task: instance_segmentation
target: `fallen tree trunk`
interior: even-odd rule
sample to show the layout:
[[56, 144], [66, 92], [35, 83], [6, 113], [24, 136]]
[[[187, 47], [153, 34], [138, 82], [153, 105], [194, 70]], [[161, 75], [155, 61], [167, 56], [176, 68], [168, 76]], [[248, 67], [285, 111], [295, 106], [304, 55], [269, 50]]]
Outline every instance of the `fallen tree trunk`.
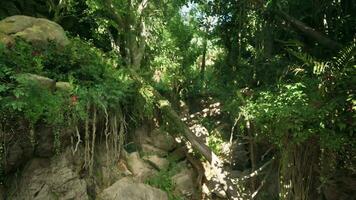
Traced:
[[168, 100], [166, 99], [157, 91], [135, 72], [131, 70], [134, 79], [142, 84], [145, 90], [149, 90], [151, 94], [156, 107], [161, 110], [162, 113], [171, 124], [170, 125], [188, 140], [191, 144], [194, 150], [200, 153], [210, 164], [212, 168], [215, 173], [215, 176], [220, 185], [216, 187], [222, 187], [226, 194], [229, 199], [234, 200], [246, 199], [249, 196], [245, 193], [234, 184], [229, 176], [229, 174], [223, 167], [223, 163], [215, 153], [202, 141], [194, 134], [182, 120], [179, 116], [171, 106]]
[[341, 48], [343, 46], [342, 45], [330, 39], [324, 35], [315, 30], [315, 29], [308, 26], [302, 22], [295, 18], [282, 11], [277, 11], [276, 13], [279, 15], [294, 27], [298, 30], [305, 34], [307, 36], [315, 40], [322, 45], [326, 47], [331, 48], [337, 50]]
[[[280, 10], [276, 10], [272, 13], [274, 13], [285, 20], [295, 28], [310, 38], [314, 39], [315, 40], [322, 45], [328, 48], [331, 48], [335, 50], [339, 50], [342, 46], [342, 45], [335, 41], [325, 36], [324, 34], [320, 33], [313, 28], [309, 26], [297, 19]], [[264, 8], [264, 1], [260, 0], [257, 0], [253, 2], [260, 8]]]

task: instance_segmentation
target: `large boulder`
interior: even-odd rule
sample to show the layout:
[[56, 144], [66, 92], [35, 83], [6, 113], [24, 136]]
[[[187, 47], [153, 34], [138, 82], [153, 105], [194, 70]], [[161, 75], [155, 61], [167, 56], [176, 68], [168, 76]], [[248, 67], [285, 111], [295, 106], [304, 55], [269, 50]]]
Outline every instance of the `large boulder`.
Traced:
[[20, 15], [16, 15], [3, 19], [0, 23], [0, 42], [9, 43], [13, 42], [16, 37], [21, 38], [35, 46], [43, 46], [47, 45], [50, 40], [58, 45], [64, 46], [70, 43], [62, 27], [56, 23], [46, 19], [42, 18], [37, 18], [26, 16]]
[[135, 182], [132, 178], [127, 177], [122, 179], [121, 179], [108, 188], [98, 195], [97, 199], [100, 200], [168, 200], [168, 198], [167, 194], [163, 191], [145, 184]]

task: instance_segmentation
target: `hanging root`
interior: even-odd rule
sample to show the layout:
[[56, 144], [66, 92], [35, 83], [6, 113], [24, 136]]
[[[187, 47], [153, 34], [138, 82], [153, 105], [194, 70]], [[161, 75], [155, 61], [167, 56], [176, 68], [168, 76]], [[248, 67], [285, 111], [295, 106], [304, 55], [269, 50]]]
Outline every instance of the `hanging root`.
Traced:
[[107, 165], [109, 165], [109, 149], [108, 138], [111, 133], [109, 130], [109, 115], [105, 106], [102, 103], [102, 107], [104, 111], [105, 117], [105, 127], [104, 131], [105, 139], [105, 143], [107, 154], [106, 153], [107, 159], [106, 157]]
[[89, 163], [89, 174], [92, 175], [93, 173], [94, 157], [95, 144], [96, 136], [96, 125], [97, 111], [95, 105], [93, 108], [93, 113], [92, 130], [92, 140], [91, 151], [90, 153], [91, 155]]
[[84, 166], [87, 170], [89, 166], [90, 151], [89, 134], [89, 117], [90, 105], [91, 104], [87, 103], [87, 116], [85, 120], [85, 143], [84, 158], [85, 164], [84, 162]]
[[33, 148], [34, 148], [36, 144], [35, 135], [35, 131], [33, 126], [31, 123], [30, 128], [30, 141]]
[[121, 154], [121, 150], [124, 144], [125, 138], [126, 122], [124, 117], [121, 111], [119, 112], [120, 128], [118, 138], [116, 137], [118, 140], [117, 142], [116, 140], [116, 144], [118, 144], [118, 147], [116, 147], [116, 151], [117, 155], [116, 153], [117, 158], [119, 158]]
[[114, 157], [116, 157], [117, 141], [118, 130], [117, 127], [117, 117], [115, 113], [112, 126], [113, 130], [113, 133], [112, 131], [113, 135], [111, 140], [112, 152]]
[[[76, 128], [76, 132], [77, 142], [74, 148], [73, 147], [72, 145], [72, 150], [73, 155], [77, 152], [79, 145], [82, 141], [80, 135], [79, 130], [77, 125]], [[71, 137], [72, 144], [73, 144], [73, 137]]]
[[[115, 162], [120, 157], [121, 149], [124, 143], [125, 138], [126, 124], [125, 119], [121, 111], [116, 112], [112, 114], [108, 112], [108, 111], [104, 104], [101, 104], [103, 111], [105, 119], [105, 125], [101, 131], [105, 137], [106, 157], [108, 167], [111, 162]], [[98, 117], [98, 111], [94, 104], [92, 108], [88, 102], [87, 107], [87, 116], [85, 120], [85, 132], [84, 141], [81, 140], [79, 131], [77, 126], [76, 128], [77, 138], [77, 142], [74, 148], [74, 138], [72, 138], [72, 143], [73, 145], [72, 150], [73, 154], [77, 151], [79, 146], [81, 142], [85, 142], [84, 159], [85, 159], [84, 166], [89, 171], [89, 175], [93, 175], [94, 158], [95, 148], [95, 144], [97, 136], [97, 127], [98, 118], [100, 118], [100, 114]], [[88, 113], [92, 110], [92, 114]]]

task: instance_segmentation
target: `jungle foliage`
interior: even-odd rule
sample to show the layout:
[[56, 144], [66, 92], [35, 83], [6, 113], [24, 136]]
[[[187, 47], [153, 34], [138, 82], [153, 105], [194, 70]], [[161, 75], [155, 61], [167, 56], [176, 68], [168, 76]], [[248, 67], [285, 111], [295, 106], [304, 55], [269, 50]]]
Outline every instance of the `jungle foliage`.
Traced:
[[[344, 172], [344, 176], [355, 175], [356, 145], [355, 136], [356, 118], [356, 66], [355, 62], [356, 4], [354, 0], [327, 1], [311, 0], [296, 1], [290, 0], [207, 0], [152, 1], [124, 0], [60, 0], [34, 1], [32, 6], [25, 6], [22, 0], [14, 0], [17, 9], [0, 12], [2, 18], [14, 14], [24, 14], [36, 16], [44, 16], [61, 24], [72, 38], [69, 46], [60, 51], [53, 45], [45, 49], [37, 49], [19, 40], [12, 46], [0, 45], [0, 97], [1, 129], [8, 129], [13, 121], [25, 121], [31, 126], [43, 122], [59, 127], [66, 127], [68, 123], [80, 126], [88, 132], [88, 118], [95, 122], [96, 116], [88, 114], [93, 112], [110, 124], [110, 118], [124, 118], [133, 123], [156, 114], [152, 93], [132, 78], [131, 69], [145, 78], [146, 82], [170, 101], [174, 108], [178, 108], [179, 101], [189, 102], [196, 99], [212, 98], [222, 103], [225, 120], [232, 128], [232, 139], [236, 141], [248, 137], [251, 165], [250, 172], [257, 170], [265, 161], [260, 151], [271, 149], [268, 156], [275, 159], [280, 179], [273, 184], [280, 184], [279, 194], [263, 194], [257, 185], [263, 185], [264, 179], [254, 179], [247, 186], [252, 195], [256, 190], [260, 198], [301, 199], [317, 199], [335, 179], [338, 170]], [[74, 87], [71, 91], [50, 91], [25, 80], [28, 73], [44, 76], [54, 80], [70, 82]], [[47, 3], [41, 11], [34, 9], [34, 4]], [[170, 190], [171, 184], [162, 186]], [[214, 150], [220, 150], [215, 143]], [[155, 185], [157, 180], [151, 180]]]

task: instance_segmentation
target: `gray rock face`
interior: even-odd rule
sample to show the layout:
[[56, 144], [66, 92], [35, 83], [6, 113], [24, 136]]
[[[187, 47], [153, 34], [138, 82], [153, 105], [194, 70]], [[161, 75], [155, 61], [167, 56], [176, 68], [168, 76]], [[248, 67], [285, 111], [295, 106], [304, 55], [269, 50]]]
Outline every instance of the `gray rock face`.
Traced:
[[108, 188], [106, 189], [100, 194], [99, 195], [97, 199], [102, 200], [168, 200], [168, 197], [166, 193], [158, 189], [152, 187], [145, 184], [139, 183], [137, 183], [131, 178], [126, 177], [126, 178], [121, 179]]
[[34, 159], [29, 162], [23, 171], [19, 179], [15, 182], [13, 184], [9, 193], [8, 199], [17, 200], [26, 200], [30, 199], [37, 200], [52, 200], [50, 199], [68, 200], [72, 199], [85, 200], [89, 199], [87, 192], [87, 186], [85, 181], [79, 178], [78, 174], [73, 171], [67, 159], [63, 156], [52, 161], [45, 159]]
[[14, 38], [18, 37], [23, 39], [26, 41], [31, 43], [36, 46], [42, 46], [47, 45], [50, 40], [61, 46], [64, 46], [70, 43], [62, 27], [56, 23], [42, 18], [37, 18], [20, 15], [16, 15], [4, 19], [4, 20], [0, 21], [0, 42], [8, 43], [14, 41]]

